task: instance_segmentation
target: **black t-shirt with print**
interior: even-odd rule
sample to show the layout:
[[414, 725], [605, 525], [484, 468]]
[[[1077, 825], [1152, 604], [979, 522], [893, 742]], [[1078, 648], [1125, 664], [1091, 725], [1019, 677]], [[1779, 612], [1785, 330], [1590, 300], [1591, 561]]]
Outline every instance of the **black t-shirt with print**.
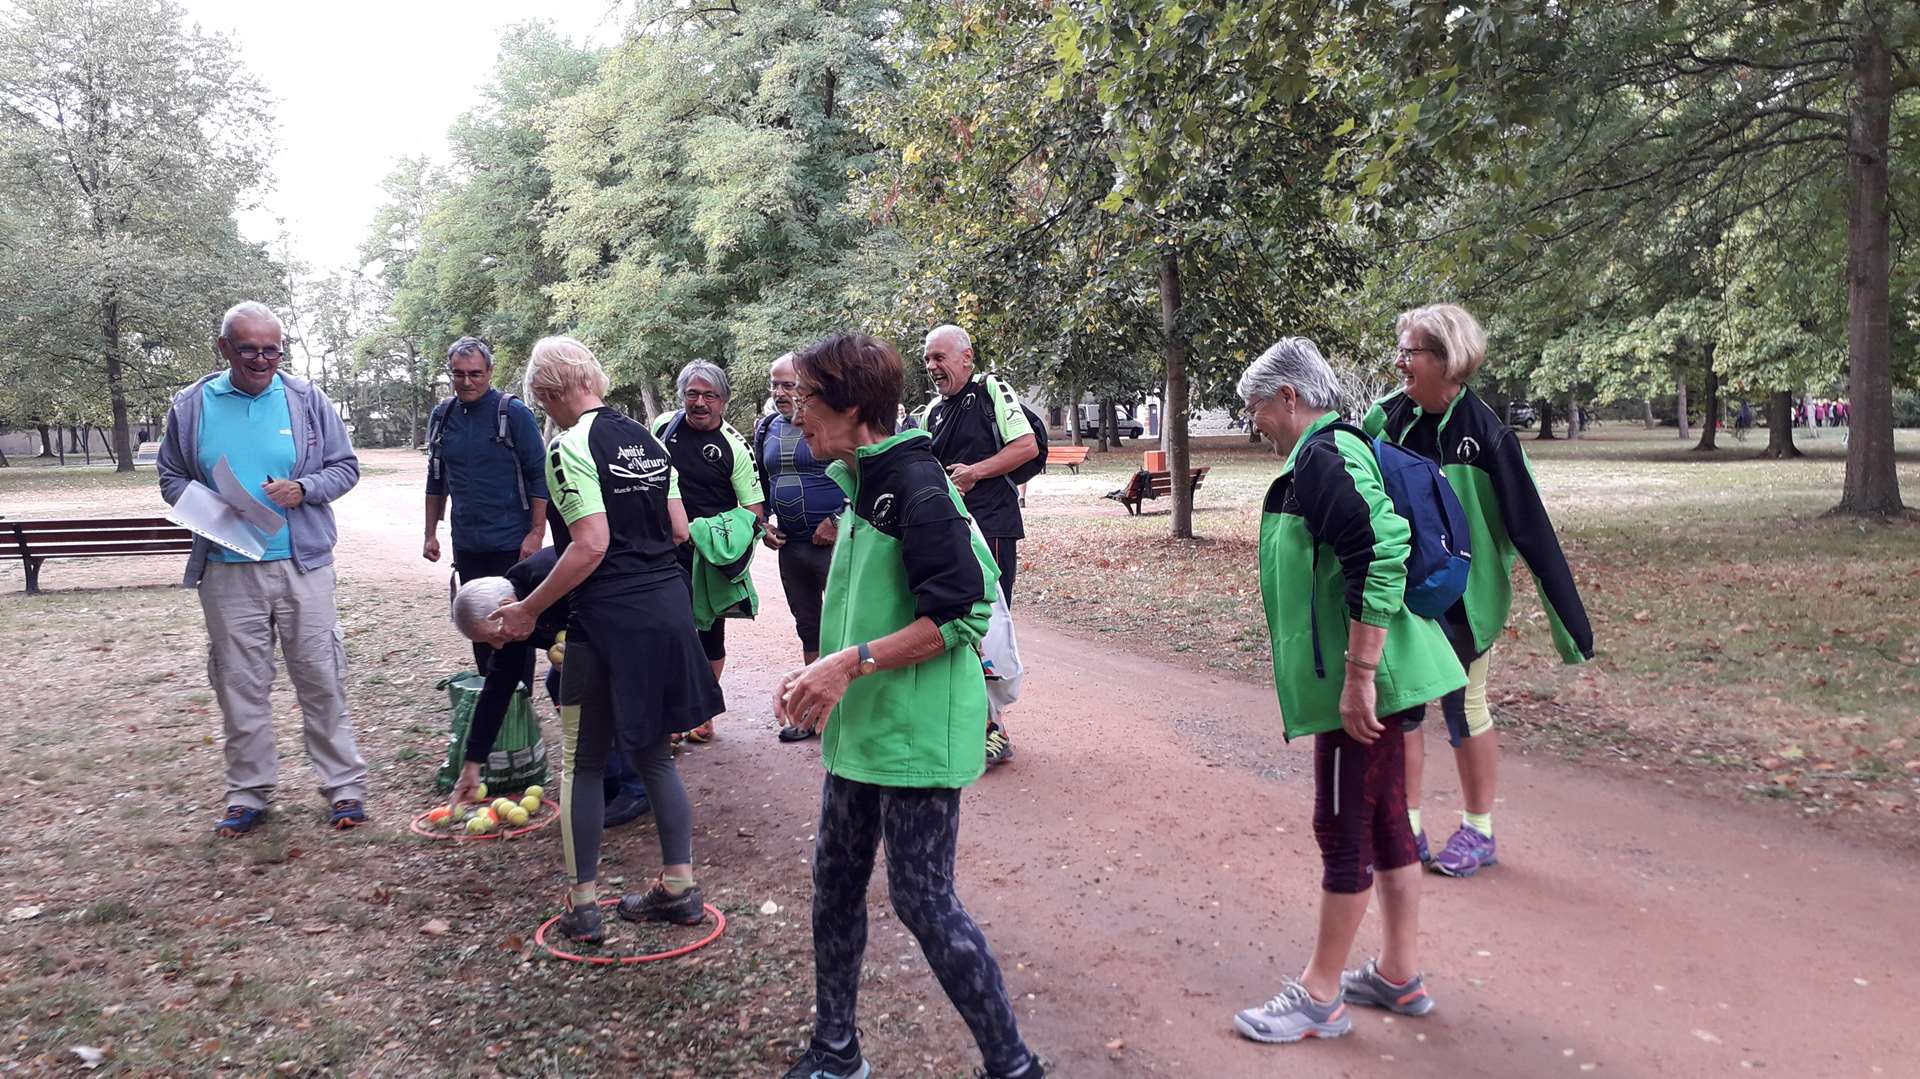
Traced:
[[679, 412], [661, 416], [654, 426], [655, 434], [660, 436], [678, 477], [681, 498], [689, 519], [713, 516], [743, 506], [762, 503], [764, 498], [746, 441], [725, 421], [712, 431], [698, 431], [687, 421], [674, 422]]
[[610, 543], [603, 561], [576, 591], [575, 599], [669, 578], [678, 572], [667, 500], [678, 497], [675, 476], [664, 447], [639, 423], [604, 405], [583, 415], [576, 424], [553, 441], [547, 453], [547, 479], [551, 497], [548, 514], [556, 551], [563, 555], [571, 541], [569, 526], [593, 513], [606, 514]]

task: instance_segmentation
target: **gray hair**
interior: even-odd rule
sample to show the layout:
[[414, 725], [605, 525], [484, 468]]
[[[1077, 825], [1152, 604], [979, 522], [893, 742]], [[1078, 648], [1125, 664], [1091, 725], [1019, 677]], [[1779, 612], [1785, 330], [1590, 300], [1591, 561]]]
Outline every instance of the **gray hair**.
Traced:
[[262, 319], [270, 321], [284, 334], [284, 325], [272, 309], [259, 301], [242, 301], [229, 308], [222, 317], [219, 336], [224, 339], [230, 338], [233, 324], [244, 318]]
[[970, 336], [962, 327], [954, 324], [944, 324], [929, 331], [923, 343], [923, 348], [942, 338], [953, 339], [958, 351], [972, 351], [973, 345]]
[[696, 378], [703, 379], [726, 400], [731, 398], [731, 386], [729, 377], [723, 368], [710, 362], [697, 360], [688, 363], [680, 371], [676, 380], [676, 394], [683, 397], [691, 381]]
[[489, 370], [493, 367], [493, 359], [490, 349], [481, 339], [471, 336], [463, 336], [449, 347], [447, 355], [449, 363], [457, 357], [480, 354]]
[[489, 616], [503, 604], [517, 598], [513, 585], [506, 577], [478, 577], [461, 585], [451, 602], [451, 618], [458, 631], [469, 640], [479, 640], [485, 636]]
[[1237, 393], [1250, 406], [1260, 400], [1276, 396], [1281, 386], [1291, 386], [1304, 404], [1312, 408], [1337, 409], [1342, 405], [1343, 397], [1338, 378], [1315, 344], [1305, 337], [1288, 337], [1279, 340], [1248, 366], [1238, 382]]

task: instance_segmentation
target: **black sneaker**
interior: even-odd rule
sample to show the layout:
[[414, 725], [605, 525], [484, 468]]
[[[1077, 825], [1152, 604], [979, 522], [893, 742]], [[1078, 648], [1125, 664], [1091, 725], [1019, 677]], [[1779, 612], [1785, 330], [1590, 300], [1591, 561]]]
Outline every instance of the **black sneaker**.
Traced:
[[1014, 758], [1010, 740], [1002, 727], [996, 722], [990, 721], [987, 728], [985, 747], [986, 749], [985, 762], [988, 767], [1004, 764]]
[[555, 927], [564, 936], [577, 943], [597, 944], [604, 941], [605, 936], [601, 911], [597, 902], [574, 906], [560, 917]]
[[797, 726], [782, 726], [778, 733], [778, 740], [782, 742], [793, 742], [807, 739], [813, 737], [815, 732], [811, 729]]
[[697, 925], [705, 918], [702, 892], [696, 884], [678, 897], [668, 891], [662, 880], [656, 879], [646, 893], [631, 893], [623, 897], [616, 908], [621, 919], [636, 922], [654, 921], [685, 925]]
[[843, 1049], [837, 1051], [830, 1048], [817, 1038], [813, 1039], [804, 1054], [784, 1075], [782, 1079], [867, 1079], [872, 1070], [862, 1056], [856, 1035]]
[[1039, 1058], [1030, 1054], [1028, 1062], [1023, 1070], [1005, 1075], [996, 1075], [983, 1069], [975, 1071], [975, 1079], [1045, 1079], [1046, 1072]]
[[627, 824], [651, 812], [650, 802], [645, 794], [631, 795], [622, 793], [606, 803], [603, 827], [610, 829]]

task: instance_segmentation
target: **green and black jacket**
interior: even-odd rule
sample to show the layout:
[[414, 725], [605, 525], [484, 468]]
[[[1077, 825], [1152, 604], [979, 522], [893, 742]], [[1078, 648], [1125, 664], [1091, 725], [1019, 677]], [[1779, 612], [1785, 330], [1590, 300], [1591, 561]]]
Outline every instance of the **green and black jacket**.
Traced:
[[[1310, 426], [1295, 446], [1263, 503], [1259, 553], [1261, 587], [1272, 644], [1274, 680], [1287, 739], [1341, 729], [1339, 706], [1350, 621], [1358, 621], [1388, 630], [1376, 678], [1376, 714], [1383, 717], [1432, 701], [1466, 684], [1466, 676], [1439, 624], [1405, 609], [1405, 572], [1412, 532], [1387, 495], [1371, 445], [1348, 429], [1313, 437], [1338, 418], [1331, 412]], [[1315, 628], [1324, 665], [1316, 670]]]
[[1477, 654], [1491, 648], [1507, 623], [1512, 603], [1511, 577], [1516, 551], [1527, 562], [1549, 620], [1555, 646], [1565, 663], [1577, 663], [1593, 657], [1594, 645], [1590, 622], [1518, 438], [1469, 387], [1463, 387], [1445, 412], [1437, 416], [1426, 413], [1400, 390], [1375, 403], [1362, 424], [1368, 434], [1381, 435], [1440, 464], [1470, 521], [1473, 558], [1466, 592], [1461, 601]]
[[824, 595], [820, 643], [822, 656], [894, 633], [924, 616], [939, 626], [947, 651], [923, 663], [855, 679], [830, 717], [821, 738], [822, 763], [834, 776], [888, 787], [957, 788], [975, 781], [984, 771], [983, 725], [987, 710], [985, 684], [975, 644], [987, 633], [998, 569], [923, 430], [908, 430], [856, 452], [857, 469], [836, 461], [826, 472], [847, 494], [851, 512], [843, 513]]

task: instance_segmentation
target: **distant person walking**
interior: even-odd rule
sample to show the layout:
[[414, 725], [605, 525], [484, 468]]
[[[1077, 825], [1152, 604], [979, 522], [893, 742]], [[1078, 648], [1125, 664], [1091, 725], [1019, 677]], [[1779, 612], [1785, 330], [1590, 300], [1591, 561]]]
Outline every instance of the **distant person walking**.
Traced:
[[[1274, 683], [1286, 738], [1314, 736], [1314, 832], [1322, 858], [1322, 890], [1315, 949], [1298, 980], [1288, 979], [1273, 999], [1235, 1014], [1233, 1024], [1243, 1037], [1274, 1044], [1343, 1036], [1353, 1029], [1348, 1004], [1379, 1007], [1412, 1017], [1434, 1008], [1419, 969], [1418, 913], [1421, 869], [1407, 809], [1404, 745], [1426, 702], [1463, 685], [1466, 679], [1439, 625], [1406, 609], [1404, 598], [1412, 532], [1388, 495], [1372, 446], [1351, 427], [1337, 422], [1342, 394], [1336, 377], [1312, 341], [1297, 337], [1280, 340], [1245, 370], [1237, 387], [1252, 423], [1286, 458], [1266, 497], [1259, 531], [1259, 575], [1271, 639]], [[1344, 970], [1378, 878], [1384, 943], [1379, 956], [1356, 970]]]
[[279, 372], [285, 333], [277, 316], [263, 304], [243, 301], [225, 312], [215, 346], [229, 369], [202, 378], [173, 396], [156, 465], [163, 499], [174, 505], [193, 481], [212, 487], [215, 467], [223, 458], [251, 495], [285, 520], [257, 561], [196, 537], [183, 584], [197, 588], [209, 638], [208, 676], [223, 716], [227, 810], [214, 829], [224, 838], [247, 834], [260, 824], [277, 787], [277, 761], [271, 692], [275, 678], [274, 647], [278, 641], [302, 716], [303, 738], [334, 828], [349, 829], [364, 822], [369, 772], [355, 742], [347, 707], [344, 645], [335, 600], [334, 546], [338, 535], [330, 504], [350, 491], [360, 478], [357, 459], [335, 407], [311, 381]]
[[[437, 531], [450, 497], [453, 501], [451, 528], [453, 570], [461, 583], [483, 577], [498, 577], [545, 545], [547, 489], [542, 471], [543, 443], [538, 423], [526, 404], [492, 386], [493, 360], [489, 347], [476, 337], [462, 337], [449, 348], [447, 362], [454, 395], [438, 404], [429, 421], [423, 558], [438, 563], [442, 553]], [[477, 641], [472, 646], [478, 671], [484, 676], [490, 669], [492, 648]], [[529, 665], [522, 678], [530, 682], [533, 670]]]
[[[1362, 427], [1440, 464], [1468, 517], [1473, 555], [1466, 594], [1441, 621], [1468, 676], [1468, 685], [1442, 699], [1442, 711], [1459, 770], [1465, 807], [1463, 823], [1429, 864], [1445, 875], [1467, 877], [1497, 862], [1492, 816], [1496, 798], [1498, 743], [1486, 697], [1491, 649], [1507, 625], [1512, 602], [1511, 571], [1516, 553], [1524, 558], [1536, 581], [1554, 644], [1565, 662], [1578, 663], [1593, 656], [1593, 635], [1588, 617], [1517, 437], [1465, 383], [1485, 360], [1486, 336], [1474, 317], [1457, 305], [1439, 304], [1404, 312], [1398, 319], [1398, 364], [1404, 386], [1373, 406]], [[1419, 818], [1426, 743], [1418, 736], [1407, 741], [1408, 810], [1425, 862], [1428, 849]]]
[[[796, 378], [793, 353], [784, 354], [772, 364], [768, 376], [775, 410], [756, 423], [752, 443], [760, 483], [767, 496], [772, 522], [761, 537], [766, 546], [777, 551], [782, 584], [801, 644], [804, 662], [811, 663], [819, 656], [822, 604], [838, 528], [837, 517], [848, 505], [844, 491], [826, 474], [828, 462], [813, 456], [802, 431], [794, 422]], [[782, 742], [811, 738], [812, 729], [801, 725], [784, 725], [778, 735]]]

